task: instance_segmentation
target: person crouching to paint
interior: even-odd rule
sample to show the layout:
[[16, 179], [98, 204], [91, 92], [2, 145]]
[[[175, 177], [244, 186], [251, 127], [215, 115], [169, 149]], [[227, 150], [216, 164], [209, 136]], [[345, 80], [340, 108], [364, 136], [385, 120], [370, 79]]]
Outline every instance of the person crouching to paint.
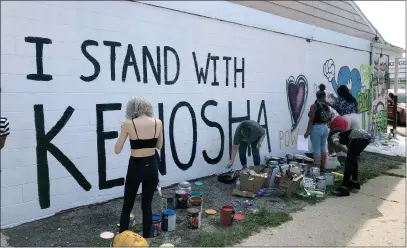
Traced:
[[[341, 187], [334, 191], [333, 194], [339, 196], [349, 196], [349, 190], [356, 189], [360, 189], [360, 184], [358, 180], [358, 165], [357, 158], [360, 153], [369, 145], [371, 139], [371, 135], [365, 131], [361, 129], [351, 129], [346, 131], [338, 132], [332, 136], [332, 140], [335, 146], [347, 153], [347, 157], [345, 163], [344, 175]], [[344, 147], [347, 146], [348, 148]]]
[[334, 154], [334, 153], [342, 151], [342, 150], [337, 148], [335, 144], [333, 144], [332, 136], [336, 133], [348, 130], [348, 121], [345, 117], [341, 116], [332, 108], [330, 108], [331, 112], [331, 121], [328, 125], [328, 126], [330, 130], [328, 136], [328, 150], [329, 154]]
[[326, 147], [327, 143], [328, 131], [328, 124], [330, 120], [331, 116], [329, 107], [326, 102], [325, 84], [319, 85], [319, 90], [316, 94], [316, 101], [310, 106], [310, 110], [308, 114], [309, 118], [307, 129], [304, 135], [304, 138], [308, 138], [310, 135], [312, 147], [314, 154], [314, 164], [319, 164], [322, 172], [326, 170], [327, 154]]
[[124, 189], [124, 200], [120, 220], [120, 232], [126, 231], [129, 227], [129, 219], [140, 184], [142, 184], [142, 200], [141, 205], [143, 217], [143, 237], [148, 239], [151, 235], [152, 221], [152, 204], [153, 196], [159, 181], [156, 149], [161, 149], [163, 144], [162, 121], [153, 118], [153, 109], [151, 103], [143, 97], [135, 97], [129, 101], [127, 105], [126, 116], [127, 120], [122, 123], [120, 135], [114, 149], [115, 153], [119, 154], [122, 150], [127, 137], [129, 137], [131, 151]]
[[246, 155], [247, 149], [250, 144], [251, 147], [254, 165], [260, 165], [260, 154], [259, 150], [264, 139], [266, 134], [265, 129], [258, 123], [252, 120], [245, 120], [238, 125], [235, 132], [231, 154], [231, 158], [227, 166], [228, 169], [233, 165], [238, 149], [239, 151], [239, 155], [241, 163], [243, 168], [247, 168], [247, 160]]

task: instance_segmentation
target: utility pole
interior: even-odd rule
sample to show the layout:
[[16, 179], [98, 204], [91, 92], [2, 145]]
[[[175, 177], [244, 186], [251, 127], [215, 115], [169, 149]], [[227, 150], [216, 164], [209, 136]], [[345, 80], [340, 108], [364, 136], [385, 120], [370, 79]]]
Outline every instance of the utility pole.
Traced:
[[397, 98], [398, 88], [398, 76], [399, 62], [399, 58], [397, 57], [395, 57], [394, 62], [394, 90], [393, 109], [393, 132], [396, 133], [398, 120], [397, 119], [397, 102], [398, 96]]

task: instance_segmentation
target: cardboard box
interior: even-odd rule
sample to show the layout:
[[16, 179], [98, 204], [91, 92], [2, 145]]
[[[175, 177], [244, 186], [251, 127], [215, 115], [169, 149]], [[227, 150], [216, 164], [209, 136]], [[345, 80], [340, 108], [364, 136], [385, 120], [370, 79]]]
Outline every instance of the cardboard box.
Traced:
[[280, 187], [285, 190], [285, 194], [284, 195], [289, 198], [295, 193], [297, 192], [300, 187], [300, 183], [303, 177], [303, 175], [300, 175], [300, 176], [292, 180], [291, 180], [286, 176], [282, 176], [284, 177], [280, 178]]
[[240, 191], [247, 191], [251, 192], [255, 194], [261, 189], [267, 187], [270, 179], [270, 170], [268, 167], [260, 166], [251, 166], [247, 168], [250, 170], [254, 170], [257, 174], [266, 173], [268, 174], [267, 178], [262, 177], [258, 176], [251, 176], [250, 174], [246, 174], [241, 172], [239, 177], [240, 183]]
[[246, 197], [251, 198], [255, 198], [256, 194], [253, 193], [248, 191], [241, 191], [235, 188], [234, 190], [233, 188], [232, 194], [238, 196]]

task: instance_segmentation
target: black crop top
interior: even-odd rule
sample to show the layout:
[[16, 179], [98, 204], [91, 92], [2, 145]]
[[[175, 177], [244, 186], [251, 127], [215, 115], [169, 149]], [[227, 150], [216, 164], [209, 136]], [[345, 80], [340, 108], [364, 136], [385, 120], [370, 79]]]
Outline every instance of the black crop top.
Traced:
[[155, 136], [156, 134], [156, 119], [155, 122], [155, 132], [153, 138], [147, 139], [139, 139], [138, 136], [137, 130], [133, 120], [132, 121], [133, 125], [138, 139], [134, 140], [131, 140], [130, 138], [130, 145], [132, 150], [148, 148], [155, 148], [158, 140]]

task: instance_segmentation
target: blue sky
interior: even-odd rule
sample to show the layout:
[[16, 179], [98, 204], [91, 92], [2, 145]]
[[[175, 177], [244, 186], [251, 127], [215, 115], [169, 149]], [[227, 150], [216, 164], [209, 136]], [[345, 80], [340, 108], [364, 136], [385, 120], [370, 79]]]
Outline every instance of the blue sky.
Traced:
[[364, 14], [383, 37], [385, 40], [393, 45], [404, 48], [405, 50], [406, 46], [405, 44], [406, 28], [405, 20], [406, 2], [405, 1], [355, 1]]

